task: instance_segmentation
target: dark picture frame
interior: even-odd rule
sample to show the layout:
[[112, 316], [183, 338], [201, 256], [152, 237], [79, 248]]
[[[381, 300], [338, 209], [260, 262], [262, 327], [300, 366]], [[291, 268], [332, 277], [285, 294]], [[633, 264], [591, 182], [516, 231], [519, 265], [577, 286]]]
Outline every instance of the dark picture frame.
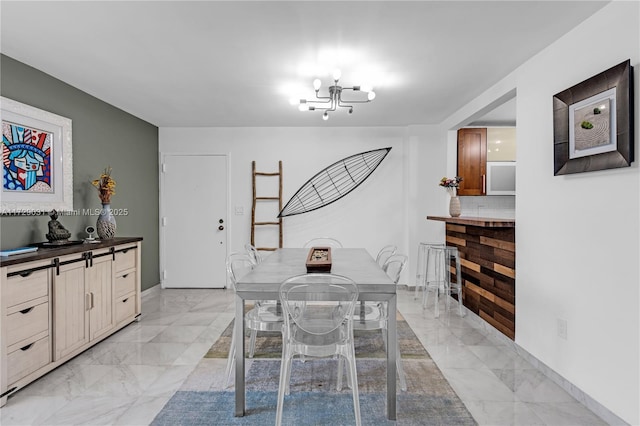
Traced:
[[561, 175], [624, 167], [629, 167], [634, 160], [633, 83], [633, 69], [629, 59], [617, 65], [553, 96], [554, 148], [554, 175]]

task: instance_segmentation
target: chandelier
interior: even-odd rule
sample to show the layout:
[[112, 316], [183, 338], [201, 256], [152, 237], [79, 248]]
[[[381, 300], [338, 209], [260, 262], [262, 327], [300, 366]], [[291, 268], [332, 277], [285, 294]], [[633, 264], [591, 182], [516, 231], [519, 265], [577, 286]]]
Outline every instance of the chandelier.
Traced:
[[[362, 86], [344, 87], [339, 85], [339, 80], [341, 76], [340, 70], [335, 70], [333, 74], [334, 84], [328, 87], [328, 96], [320, 96], [319, 92], [322, 84], [320, 79], [315, 79], [313, 85], [316, 97], [312, 100], [300, 99], [299, 106], [299, 111], [310, 111], [319, 110], [324, 111], [322, 116], [323, 120], [328, 120], [330, 112], [336, 111], [338, 107], [343, 108], [348, 108], [348, 113], [353, 114], [353, 104], [360, 103], [367, 103], [372, 101], [376, 95], [374, 91], [369, 87]], [[359, 92], [367, 92], [367, 99], [353, 100], [346, 100], [342, 98], [343, 91], [349, 90]]]

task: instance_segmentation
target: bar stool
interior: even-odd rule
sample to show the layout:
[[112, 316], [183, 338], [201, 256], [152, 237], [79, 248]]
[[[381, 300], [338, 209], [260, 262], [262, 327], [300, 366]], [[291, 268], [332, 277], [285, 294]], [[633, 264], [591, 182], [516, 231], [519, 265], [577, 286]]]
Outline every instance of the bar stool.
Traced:
[[[434, 281], [426, 280], [423, 296], [423, 308], [426, 308], [428, 300], [428, 291], [433, 290], [435, 295], [434, 316], [439, 318], [439, 296], [441, 287], [446, 295], [446, 309], [449, 310], [451, 296], [454, 292], [457, 296], [460, 316], [464, 316], [462, 297], [462, 279], [459, 252], [456, 247], [441, 245], [432, 245], [428, 247], [427, 262], [433, 259], [434, 271]], [[453, 259], [455, 263], [455, 272], [456, 280], [452, 283], [451, 274], [451, 262]]]
[[[414, 300], [418, 298], [418, 295], [421, 288], [426, 292], [429, 280], [429, 272], [433, 277], [433, 257], [429, 258], [429, 247], [444, 247], [445, 243], [425, 242], [419, 242], [416, 273], [416, 285], [415, 289]], [[424, 294], [423, 296], [423, 305], [424, 303]]]

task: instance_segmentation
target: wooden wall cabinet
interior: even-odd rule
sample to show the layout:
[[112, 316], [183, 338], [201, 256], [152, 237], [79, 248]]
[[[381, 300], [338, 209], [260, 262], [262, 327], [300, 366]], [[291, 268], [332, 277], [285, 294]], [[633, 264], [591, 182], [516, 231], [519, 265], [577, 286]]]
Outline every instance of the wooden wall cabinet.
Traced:
[[67, 361], [138, 318], [141, 311], [141, 282], [140, 278], [141, 238], [117, 238], [113, 240], [90, 245], [84, 244], [63, 249], [40, 249], [36, 253], [1, 259], [0, 273], [0, 406], [4, 405], [9, 395]]
[[457, 194], [463, 196], [486, 195], [486, 182], [487, 128], [463, 128], [458, 130], [458, 141], [457, 145], [458, 157], [457, 175], [463, 178], [458, 189]]

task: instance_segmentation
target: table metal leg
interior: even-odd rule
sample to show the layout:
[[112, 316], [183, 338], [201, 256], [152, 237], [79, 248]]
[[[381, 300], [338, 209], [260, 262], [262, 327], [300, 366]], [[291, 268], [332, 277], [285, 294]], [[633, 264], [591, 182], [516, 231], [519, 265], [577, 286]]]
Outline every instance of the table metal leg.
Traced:
[[245, 376], [244, 339], [244, 299], [236, 295], [234, 330], [236, 337], [235, 342], [236, 346], [235, 353], [235, 417], [243, 417], [245, 413]]
[[397, 313], [397, 296], [394, 294], [388, 302], [387, 346], [387, 416], [388, 420], [396, 420], [396, 377], [397, 369], [396, 365], [397, 331], [397, 323], [396, 319]]

